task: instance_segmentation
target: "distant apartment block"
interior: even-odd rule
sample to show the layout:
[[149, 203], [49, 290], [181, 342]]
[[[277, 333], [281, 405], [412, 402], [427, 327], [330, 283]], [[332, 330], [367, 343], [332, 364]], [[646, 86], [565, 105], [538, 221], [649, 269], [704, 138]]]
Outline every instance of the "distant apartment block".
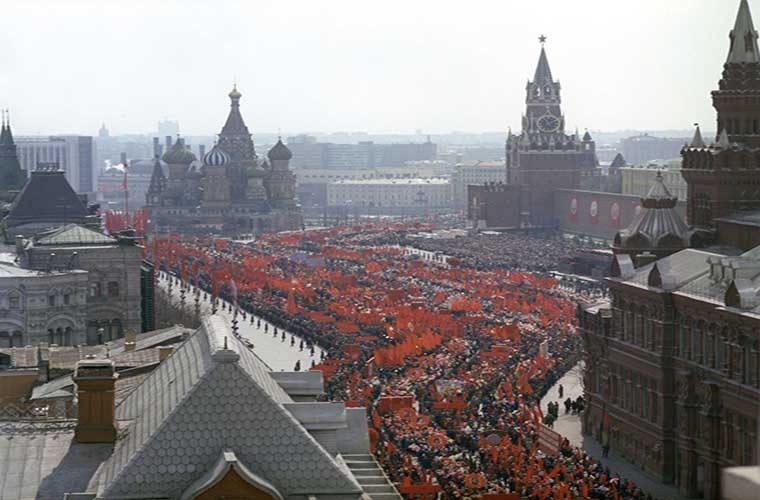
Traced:
[[644, 164], [654, 160], [665, 160], [679, 157], [681, 149], [688, 140], [685, 138], [663, 138], [644, 134], [620, 140], [621, 144], [622, 153], [629, 164]]
[[432, 160], [436, 159], [437, 151], [437, 145], [431, 142], [400, 144], [378, 144], [371, 141], [364, 141], [354, 144], [317, 143], [314, 137], [304, 135], [288, 137], [288, 146], [293, 155], [292, 164], [294, 168], [325, 168], [329, 169], [352, 168], [370, 168], [390, 166], [403, 166], [405, 162]]

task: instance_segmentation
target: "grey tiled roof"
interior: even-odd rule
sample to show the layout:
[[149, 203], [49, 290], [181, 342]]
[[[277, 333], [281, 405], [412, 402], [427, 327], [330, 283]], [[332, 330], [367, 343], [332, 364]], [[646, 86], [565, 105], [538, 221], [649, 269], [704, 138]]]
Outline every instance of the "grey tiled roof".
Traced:
[[222, 451], [232, 450], [247, 467], [274, 485], [285, 497], [302, 494], [359, 494], [361, 488], [350, 473], [341, 467], [333, 458], [282, 405], [292, 401], [270, 376], [268, 367], [232, 335], [222, 318], [213, 316], [205, 319], [202, 327], [174, 352], [135, 389], [117, 409], [117, 419], [133, 420], [116, 446], [113, 454], [102, 466], [97, 479], [100, 496], [104, 498], [133, 497], [175, 497], [212, 467]]
[[[180, 325], [175, 325], [167, 328], [137, 334], [136, 339], [135, 351], [146, 349], [164, 344], [170, 344], [181, 340], [183, 336], [191, 334], [194, 330]], [[124, 352], [124, 346], [125, 338], [120, 338], [109, 342], [110, 351], [112, 354]]]

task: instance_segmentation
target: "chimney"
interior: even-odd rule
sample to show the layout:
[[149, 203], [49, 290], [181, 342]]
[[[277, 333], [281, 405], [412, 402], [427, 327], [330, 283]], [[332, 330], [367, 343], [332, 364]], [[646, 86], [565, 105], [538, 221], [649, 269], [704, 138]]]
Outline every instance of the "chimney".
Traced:
[[81, 443], [112, 443], [116, 441], [117, 432], [115, 418], [115, 382], [118, 377], [116, 373], [113, 361], [109, 359], [96, 359], [92, 356], [78, 362], [74, 374], [73, 379], [77, 388], [78, 410], [78, 419], [75, 434], [76, 440]]
[[206, 151], [206, 146], [202, 144], [201, 144], [197, 147], [199, 147], [199, 159], [201, 159], [202, 160], [205, 155]]
[[160, 147], [159, 138], [154, 136], [153, 141], [153, 149], [154, 157], [156, 157], [160, 155], [160, 150], [159, 152]]
[[163, 362], [173, 351], [175, 349], [171, 346], [159, 346], [158, 348], [159, 358], [159, 362]]
[[171, 135], [167, 135], [166, 137], [165, 135], [165, 149], [167, 152], [171, 150], [172, 146], [172, 137]]
[[125, 166], [127, 165], [127, 156], [126, 152], [121, 152], [120, 155], [120, 163]]
[[124, 344], [124, 348], [125, 352], [131, 352], [135, 350], [136, 344], [136, 332], [132, 329], [130, 329], [126, 332]]

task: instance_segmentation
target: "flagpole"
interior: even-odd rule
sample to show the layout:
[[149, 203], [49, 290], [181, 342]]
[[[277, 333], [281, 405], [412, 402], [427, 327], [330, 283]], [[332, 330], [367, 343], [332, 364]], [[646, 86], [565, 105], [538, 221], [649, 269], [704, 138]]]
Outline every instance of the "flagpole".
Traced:
[[127, 165], [125, 160], [124, 169], [123, 185], [124, 197], [124, 209], [126, 218], [127, 226], [129, 226], [129, 220], [128, 199], [128, 195], [127, 172]]

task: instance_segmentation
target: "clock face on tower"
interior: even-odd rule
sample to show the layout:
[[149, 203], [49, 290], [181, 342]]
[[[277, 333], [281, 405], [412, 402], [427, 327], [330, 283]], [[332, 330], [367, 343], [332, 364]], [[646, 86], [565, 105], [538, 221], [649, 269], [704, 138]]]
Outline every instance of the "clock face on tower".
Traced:
[[556, 132], [559, 128], [560, 122], [558, 118], [550, 114], [546, 114], [539, 118], [537, 124], [538, 128], [541, 132], [548, 133]]

